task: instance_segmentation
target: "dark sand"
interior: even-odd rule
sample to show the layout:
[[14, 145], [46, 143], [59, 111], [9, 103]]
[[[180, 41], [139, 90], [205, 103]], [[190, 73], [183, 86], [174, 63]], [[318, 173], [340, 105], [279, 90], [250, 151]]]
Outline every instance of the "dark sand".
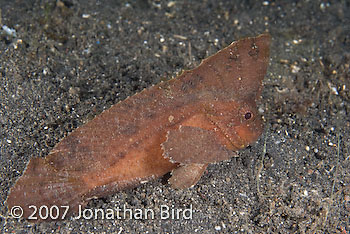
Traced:
[[[276, 3], [257, 1], [166, 1], [97, 1], [68, 0], [64, 1], [9, 1], [1, 0], [1, 24], [16, 30], [16, 37], [1, 30], [0, 51], [1, 55], [0, 74], [0, 145], [1, 209], [0, 232], [14, 233], [41, 232], [74, 232], [173, 233], [349, 233], [350, 193], [349, 137], [350, 133], [350, 1], [303, 1]], [[159, 180], [105, 198], [90, 201], [89, 209], [125, 207], [132, 209], [153, 209], [156, 219], [72, 220], [37, 224], [10, 218], [4, 203], [10, 188], [23, 172], [28, 161], [33, 157], [44, 157], [60, 139], [110, 106], [143, 89], [173, 76], [185, 69], [193, 68], [204, 58], [242, 37], [254, 36], [267, 31], [272, 35], [271, 58], [260, 108], [266, 121], [266, 132], [257, 143], [239, 153], [240, 157], [210, 166], [198, 185], [191, 189], [177, 192]], [[162, 204], [177, 209], [193, 206], [193, 219], [160, 219], [159, 214]], [[265, 141], [267, 154], [263, 154]]]

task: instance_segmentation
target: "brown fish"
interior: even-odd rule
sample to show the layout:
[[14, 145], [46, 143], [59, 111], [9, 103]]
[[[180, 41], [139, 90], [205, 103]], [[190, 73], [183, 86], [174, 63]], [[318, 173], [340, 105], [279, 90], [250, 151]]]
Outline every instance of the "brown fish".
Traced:
[[32, 158], [23, 174], [11, 189], [7, 201], [9, 210], [20, 205], [24, 211], [23, 217], [31, 220], [36, 218], [42, 220], [47, 218], [37, 216], [41, 206], [52, 212], [46, 220], [61, 219], [78, 210], [79, 205], [84, 206], [91, 198], [107, 196], [127, 187], [133, 187], [145, 181], [162, 176], [172, 170], [172, 176], [169, 181], [173, 188], [186, 188], [196, 184], [209, 163], [230, 159], [237, 151], [256, 141], [264, 128], [256, 107], [256, 102], [259, 98], [262, 90], [262, 81], [266, 72], [269, 59], [270, 35], [263, 34], [257, 37], [241, 39], [203, 61], [197, 68], [184, 72], [177, 77], [149, 88], [116, 104], [76, 130], [60, 141], [45, 158]]

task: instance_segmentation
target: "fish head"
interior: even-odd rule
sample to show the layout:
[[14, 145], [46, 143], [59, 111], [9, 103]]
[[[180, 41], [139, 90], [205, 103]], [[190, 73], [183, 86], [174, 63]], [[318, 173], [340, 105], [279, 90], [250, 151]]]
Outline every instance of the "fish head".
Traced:
[[263, 131], [264, 127], [261, 115], [259, 113], [257, 108], [255, 99], [248, 99], [241, 101], [235, 101], [233, 100], [224, 102], [220, 102], [212, 103], [208, 112], [207, 110], [207, 116], [215, 127], [226, 139], [226, 148], [233, 150], [237, 150], [242, 149], [255, 142], [259, 138]]

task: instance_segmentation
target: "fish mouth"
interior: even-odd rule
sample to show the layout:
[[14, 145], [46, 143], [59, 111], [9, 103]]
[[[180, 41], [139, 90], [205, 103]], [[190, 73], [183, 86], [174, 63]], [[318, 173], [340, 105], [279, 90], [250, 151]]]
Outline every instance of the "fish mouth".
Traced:
[[240, 126], [236, 126], [235, 128], [230, 129], [230, 133], [228, 134], [227, 132], [223, 131], [224, 134], [226, 139], [228, 140], [229, 144], [226, 145], [227, 148], [231, 150], [239, 150], [244, 148], [258, 140], [258, 139], [261, 135], [263, 132], [264, 127], [262, 119], [260, 117], [260, 119], [248, 124]]
[[231, 150], [235, 150], [236, 151], [244, 148], [248, 145], [247, 142], [242, 139], [236, 131], [232, 131], [230, 135], [224, 134], [229, 143], [229, 145], [226, 145], [227, 148]]

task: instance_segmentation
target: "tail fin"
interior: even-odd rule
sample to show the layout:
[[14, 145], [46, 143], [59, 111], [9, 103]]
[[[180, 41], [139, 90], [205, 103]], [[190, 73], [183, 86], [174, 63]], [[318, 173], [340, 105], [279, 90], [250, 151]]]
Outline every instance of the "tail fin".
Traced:
[[[47, 163], [44, 158], [33, 158], [29, 163], [22, 177], [16, 182], [15, 186], [11, 188], [7, 201], [9, 211], [17, 213], [11, 215], [18, 215], [23, 211], [23, 217], [29, 220], [62, 220], [67, 216], [77, 211], [80, 205], [84, 205], [85, 202], [83, 198], [84, 195], [88, 190], [86, 185], [79, 175], [74, 175], [75, 173], [64, 171], [58, 171]], [[22, 210], [18, 210], [18, 205]], [[10, 209], [14, 209], [17, 207], [16, 211]]]

